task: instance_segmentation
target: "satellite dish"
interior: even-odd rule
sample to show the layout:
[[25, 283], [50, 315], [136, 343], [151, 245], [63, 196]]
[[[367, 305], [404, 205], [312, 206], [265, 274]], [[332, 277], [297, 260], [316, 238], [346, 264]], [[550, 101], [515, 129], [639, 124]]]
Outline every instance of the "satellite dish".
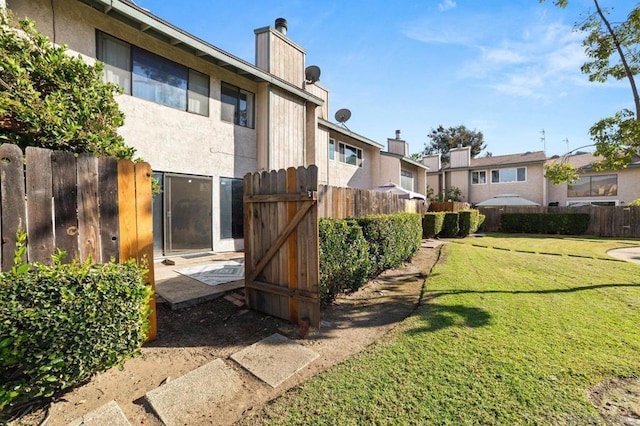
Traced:
[[310, 65], [312, 66], [308, 66], [305, 70], [305, 82], [311, 84], [313, 84], [319, 81], [320, 77], [321, 71], [319, 67], [314, 65]]
[[339, 123], [343, 124], [350, 119], [351, 115], [351, 111], [349, 109], [343, 108], [344, 109], [339, 109], [335, 114], [335, 118]]

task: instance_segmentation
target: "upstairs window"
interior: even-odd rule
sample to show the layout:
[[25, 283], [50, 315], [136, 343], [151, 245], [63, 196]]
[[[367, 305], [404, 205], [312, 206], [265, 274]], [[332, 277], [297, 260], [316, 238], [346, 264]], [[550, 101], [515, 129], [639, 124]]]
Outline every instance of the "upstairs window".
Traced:
[[526, 170], [525, 166], [520, 168], [510, 168], [494, 170], [491, 171], [491, 183], [503, 183], [522, 182], [526, 182]]
[[486, 184], [487, 180], [486, 171], [473, 171], [472, 174], [472, 184], [476, 185], [481, 184]]
[[581, 176], [578, 181], [571, 185], [568, 185], [567, 193], [568, 197], [583, 197], [606, 196], [617, 196], [617, 174], [609, 174], [605, 175]]
[[411, 171], [405, 170], [401, 170], [401, 179], [400, 186], [404, 189], [411, 191], [413, 191], [414, 187], [414, 181], [413, 174]]
[[335, 160], [335, 140], [331, 139], [329, 141], [329, 160]]
[[362, 167], [363, 159], [363, 153], [362, 149], [343, 143], [339, 143], [339, 161], [346, 164]]
[[209, 76], [203, 74], [160, 56], [98, 31], [97, 36], [97, 59], [104, 63], [104, 81], [113, 83], [121, 87], [124, 93], [174, 108], [202, 115], [209, 116]]
[[233, 85], [223, 82], [221, 86], [222, 113], [221, 120], [231, 122], [237, 125], [252, 128], [254, 127], [254, 94]]

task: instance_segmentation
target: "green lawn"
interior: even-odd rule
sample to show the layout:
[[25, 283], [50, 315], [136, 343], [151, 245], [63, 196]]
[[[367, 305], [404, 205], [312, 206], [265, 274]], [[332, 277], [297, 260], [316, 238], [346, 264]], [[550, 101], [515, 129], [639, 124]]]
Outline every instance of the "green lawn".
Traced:
[[[266, 423], [285, 424], [592, 424], [602, 422], [585, 397], [590, 386], [613, 377], [638, 377], [640, 373], [640, 265], [594, 259], [534, 254], [477, 247], [471, 244], [447, 244], [443, 249], [444, 262], [436, 267], [426, 281], [423, 305], [390, 334], [363, 353], [319, 376], [280, 398], [256, 416]], [[533, 251], [584, 254], [586, 244], [594, 257], [606, 257], [605, 251], [615, 246], [624, 247], [630, 241], [564, 238], [534, 238], [494, 236], [489, 238], [495, 247], [519, 247]], [[486, 237], [465, 242], [488, 241]]]

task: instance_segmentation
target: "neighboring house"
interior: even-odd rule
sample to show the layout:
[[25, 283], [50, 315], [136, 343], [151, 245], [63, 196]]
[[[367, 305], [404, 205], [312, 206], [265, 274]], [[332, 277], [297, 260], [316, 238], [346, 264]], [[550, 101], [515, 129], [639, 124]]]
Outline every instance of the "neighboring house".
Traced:
[[422, 195], [426, 195], [427, 175], [428, 166], [423, 163], [413, 160], [409, 156], [409, 152], [408, 143], [401, 139], [401, 134], [400, 130], [396, 130], [395, 139], [387, 138], [388, 147], [388, 151], [382, 152], [380, 174], [377, 181], [379, 186], [384, 185], [390, 182], [398, 184], [404, 189], [418, 193]]
[[474, 204], [484, 201], [501, 194], [515, 194], [532, 201], [544, 205], [547, 199], [546, 188], [546, 179], [544, 175], [544, 166], [546, 159], [544, 152], [540, 151], [519, 154], [485, 157], [471, 159], [471, 147], [461, 147], [450, 150], [451, 162], [445, 165], [440, 165], [440, 154], [431, 155], [423, 157], [423, 163], [429, 166], [430, 170], [427, 174], [427, 184], [437, 194], [454, 187], [460, 190], [464, 201]]
[[[555, 185], [549, 182], [548, 199], [550, 203], [557, 203], [561, 206], [585, 205], [615, 206], [628, 204], [636, 199], [640, 198], [640, 157], [636, 157], [632, 163], [625, 169], [598, 172], [593, 169], [593, 164], [598, 158], [589, 153], [580, 153], [569, 156], [564, 160], [576, 167], [580, 175], [580, 179], [572, 185], [565, 184]], [[549, 162], [561, 161], [558, 156], [550, 157]]]
[[286, 20], [278, 19], [274, 28], [269, 26], [255, 30], [255, 65], [242, 60], [176, 27], [129, 1], [117, 0], [7, 0], [7, 6], [17, 18], [26, 16], [34, 20], [37, 28], [55, 43], [67, 45], [71, 53], [81, 55], [89, 62], [99, 60], [105, 64], [105, 79], [120, 86], [124, 92], [116, 100], [127, 118], [120, 131], [127, 144], [135, 148], [138, 156], [149, 162], [163, 190], [153, 201], [155, 256], [162, 256], [193, 252], [238, 250], [243, 248], [242, 179], [246, 173], [316, 164], [319, 169], [319, 183], [373, 189], [388, 178], [395, 183], [409, 185], [408, 172], [415, 173], [413, 191], [423, 193], [422, 166], [405, 158], [406, 153], [383, 163], [382, 145], [328, 121], [329, 90], [305, 79], [305, 50], [288, 38]]

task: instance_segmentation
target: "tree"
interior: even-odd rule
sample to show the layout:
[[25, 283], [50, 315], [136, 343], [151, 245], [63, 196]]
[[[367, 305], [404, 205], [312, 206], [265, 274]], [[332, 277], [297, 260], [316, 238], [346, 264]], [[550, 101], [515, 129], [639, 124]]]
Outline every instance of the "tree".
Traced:
[[[636, 112], [624, 108], [612, 116], [600, 120], [591, 127], [589, 132], [596, 148], [595, 154], [604, 158], [593, 165], [597, 170], [625, 168], [640, 151], [640, 98], [634, 77], [640, 72], [640, 4], [630, 11], [625, 22], [613, 23], [607, 18], [608, 12], [600, 7], [598, 0], [593, 0], [595, 11], [576, 27], [587, 34], [583, 42], [586, 55], [591, 59], [581, 66], [581, 70], [592, 81], [604, 83], [610, 78], [629, 81]], [[570, 182], [577, 180], [577, 169], [562, 160], [546, 167], [545, 175], [555, 183]], [[554, 5], [561, 7], [566, 7], [568, 0], [555, 0]]]
[[428, 136], [431, 141], [430, 143], [426, 143], [424, 153], [428, 155], [433, 154], [440, 153], [443, 162], [449, 162], [450, 158], [449, 153], [450, 149], [455, 148], [459, 145], [464, 147], [471, 146], [471, 158], [476, 157], [486, 146], [484, 143], [483, 134], [479, 131], [467, 129], [463, 124], [456, 127], [450, 127], [446, 129], [441, 125], [436, 129], [432, 128]]
[[136, 150], [127, 146], [117, 130], [124, 122], [124, 116], [114, 99], [118, 87], [102, 82], [102, 64], [88, 65], [80, 56], [74, 57], [68, 55], [66, 46], [56, 46], [36, 30], [33, 22], [27, 19], [15, 25], [6, 14], [0, 11], [0, 142], [13, 143], [21, 147], [33, 146], [79, 153], [86, 152], [102, 155], [131, 159]]

